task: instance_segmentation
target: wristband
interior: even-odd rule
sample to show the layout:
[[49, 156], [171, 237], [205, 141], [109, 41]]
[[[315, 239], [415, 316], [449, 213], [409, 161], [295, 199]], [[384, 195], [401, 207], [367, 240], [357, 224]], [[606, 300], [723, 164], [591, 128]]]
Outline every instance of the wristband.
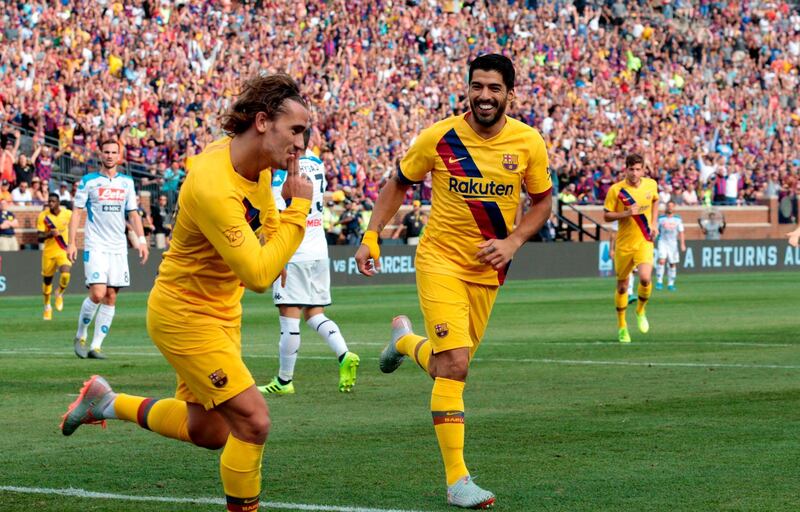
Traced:
[[147, 243], [147, 238], [144, 236], [139, 236], [138, 241], [140, 245], [146, 245]]
[[363, 236], [361, 243], [369, 248], [370, 253], [370, 257], [376, 260], [380, 257], [380, 251], [378, 239], [379, 235], [376, 231], [368, 230]]

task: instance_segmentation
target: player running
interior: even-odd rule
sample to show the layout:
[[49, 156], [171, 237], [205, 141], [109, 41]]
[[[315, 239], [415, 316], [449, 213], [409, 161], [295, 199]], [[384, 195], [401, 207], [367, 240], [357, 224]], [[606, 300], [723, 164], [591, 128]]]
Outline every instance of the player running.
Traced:
[[[350, 352], [337, 324], [324, 314], [324, 308], [331, 304], [330, 283], [330, 273], [327, 242], [322, 220], [323, 208], [323, 194], [327, 185], [323, 163], [310, 151], [306, 149], [306, 154], [299, 159], [299, 172], [311, 181], [314, 188], [311, 210], [307, 220], [305, 237], [278, 280], [273, 285], [273, 302], [279, 309], [280, 336], [279, 345], [279, 373], [267, 385], [257, 388], [264, 394], [291, 394], [295, 392], [293, 381], [294, 369], [301, 341], [300, 332], [301, 311], [309, 327], [325, 340], [339, 360], [339, 379], [338, 388], [340, 392], [351, 392], [355, 384], [360, 358], [354, 352]], [[280, 195], [280, 191], [286, 179], [286, 171], [278, 170], [273, 175], [272, 186], [277, 208], [280, 212], [287, 207]], [[304, 132], [304, 142], [307, 148], [311, 131]]]
[[[101, 422], [113, 418], [132, 422], [159, 434], [210, 449], [221, 449], [220, 470], [228, 511], [251, 512], [259, 508], [263, 450], [270, 426], [268, 408], [241, 356], [241, 300], [245, 287], [261, 293], [268, 289], [302, 241], [312, 194], [312, 185], [298, 173], [297, 159], [303, 147], [303, 135], [309, 120], [308, 110], [296, 83], [288, 75], [276, 74], [249, 80], [224, 120], [223, 129], [230, 135], [211, 144], [188, 162], [189, 173], [180, 191], [172, 241], [159, 268], [159, 274], [148, 301], [147, 328], [154, 343], [177, 372], [177, 387], [174, 398], [156, 399], [114, 393], [102, 377], [92, 376], [64, 417], [62, 432], [70, 436], [81, 424]], [[279, 217], [271, 193], [269, 168], [289, 169], [282, 193], [292, 203]], [[267, 242], [263, 247], [256, 232], [260, 228]]]
[[[677, 265], [680, 260], [680, 253], [686, 251], [683, 222], [680, 216], [674, 213], [675, 205], [674, 201], [669, 201], [666, 206], [666, 214], [658, 217], [658, 264], [656, 272], [657, 280], [655, 288], [658, 290], [663, 290], [663, 280], [665, 268], [665, 263], [669, 262], [667, 290], [676, 291], [675, 283], [677, 271]], [[680, 251], [679, 251], [678, 242], [680, 242]]]
[[[421, 239], [415, 260], [418, 295], [428, 337], [414, 335], [408, 317], [398, 316], [392, 321], [392, 338], [380, 357], [380, 368], [385, 373], [393, 372], [408, 355], [434, 379], [430, 405], [434, 427], [445, 466], [448, 504], [465, 508], [487, 508], [495, 503], [495, 495], [475, 484], [464, 462], [464, 389], [470, 363], [483, 337], [499, 287], [504, 282], [511, 259], [518, 249], [541, 228], [551, 213], [551, 185], [545, 142], [536, 130], [505, 115], [507, 106], [514, 100], [515, 69], [509, 58], [496, 54], [482, 55], [471, 62], [468, 75], [468, 93], [470, 112], [443, 120], [420, 133], [402, 160], [397, 175], [384, 186], [376, 202], [368, 229], [356, 254], [358, 269], [368, 277], [380, 270], [378, 236], [398, 209], [409, 187], [422, 181], [428, 172], [432, 173], [433, 200], [430, 221]], [[514, 230], [513, 223], [524, 183], [533, 205]]]
[[53, 288], [53, 282], [56, 271], [60, 271], [59, 286], [55, 295], [55, 309], [59, 312], [63, 310], [63, 295], [70, 281], [71, 264], [67, 254], [69, 236], [68, 229], [72, 215], [71, 211], [65, 208], [61, 208], [59, 195], [55, 193], [49, 193], [47, 207], [37, 217], [37, 227], [39, 243], [44, 243], [44, 249], [42, 253], [42, 266], [44, 306], [43, 320], [52, 320], [51, 296]]
[[626, 178], [612, 186], [607, 194], [604, 207], [604, 218], [605, 222], [619, 221], [619, 225], [614, 258], [614, 264], [617, 280], [615, 295], [618, 324], [618, 341], [628, 344], [631, 340], [625, 316], [628, 303], [627, 292], [629, 276], [634, 268], [638, 269], [639, 282], [636, 312], [637, 324], [641, 333], [649, 332], [649, 324], [645, 313], [646, 305], [652, 290], [653, 241], [659, 231], [657, 226], [651, 228], [653, 219], [657, 216], [658, 198], [657, 184], [653, 179], [644, 177], [644, 160], [639, 154], [631, 154], [625, 159]]
[[[74, 199], [74, 210], [69, 226], [69, 243], [66, 254], [73, 263], [77, 256], [77, 230], [82, 220], [84, 209], [89, 214], [85, 229], [83, 257], [86, 283], [90, 293], [81, 306], [74, 343], [75, 354], [80, 358], [107, 359], [101, 348], [113, 321], [117, 296], [120, 289], [130, 285], [130, 279], [127, 255], [126, 216], [133, 227], [138, 243], [137, 248], [142, 265], [147, 261], [149, 249], [138, 210], [137, 199], [133, 179], [127, 175], [119, 174], [117, 167], [120, 161], [120, 144], [117, 140], [105, 139], [100, 144], [101, 168], [99, 172], [87, 174], [82, 179]], [[94, 318], [95, 325], [91, 346], [87, 350], [86, 341], [88, 327]]]

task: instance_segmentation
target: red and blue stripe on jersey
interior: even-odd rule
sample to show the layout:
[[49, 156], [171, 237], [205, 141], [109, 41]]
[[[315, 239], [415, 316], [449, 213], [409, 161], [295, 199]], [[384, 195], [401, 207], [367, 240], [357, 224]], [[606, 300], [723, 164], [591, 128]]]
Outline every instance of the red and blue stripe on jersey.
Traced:
[[[437, 152], [450, 174], [456, 177], [477, 178], [484, 178], [469, 152], [453, 128], [444, 134], [436, 146]], [[478, 199], [470, 199], [467, 195], [464, 199], [484, 239], [505, 239], [508, 235], [507, 225], [499, 205], [494, 201]], [[510, 262], [505, 267], [497, 271], [499, 284], [503, 284], [510, 266]]]
[[[640, 229], [645, 239], [649, 242], [653, 241], [648, 221], [645, 214], [638, 214], [631, 217]], [[631, 207], [636, 204], [636, 202], [627, 190], [623, 189], [620, 189], [618, 197], [621, 202], [627, 207]]]

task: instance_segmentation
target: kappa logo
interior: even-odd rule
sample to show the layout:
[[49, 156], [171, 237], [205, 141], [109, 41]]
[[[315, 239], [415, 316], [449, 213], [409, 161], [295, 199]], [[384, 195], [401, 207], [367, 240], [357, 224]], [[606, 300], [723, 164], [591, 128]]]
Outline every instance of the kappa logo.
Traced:
[[214, 386], [218, 388], [223, 388], [228, 382], [228, 377], [224, 371], [220, 368], [209, 375], [209, 378]]
[[436, 324], [435, 327], [435, 332], [437, 336], [437, 337], [442, 338], [446, 337], [449, 333], [449, 331], [447, 323], [443, 323], [441, 324]]
[[466, 159], [467, 157], [456, 158], [450, 157], [449, 156], [448, 163], [451, 164], [457, 163], [459, 162]]
[[274, 296], [274, 300], [281, 300], [282, 298], [283, 297], [279, 294], [281, 293], [276, 293]]
[[242, 231], [236, 227], [227, 229], [223, 233], [228, 240], [230, 247], [238, 247], [243, 243], [244, 239]]
[[502, 163], [503, 167], [508, 171], [512, 171], [516, 170], [519, 164], [519, 159], [517, 154], [504, 154], [503, 156]]
[[121, 188], [100, 187], [98, 190], [98, 200], [101, 202], [124, 202], [126, 195], [126, 190]]

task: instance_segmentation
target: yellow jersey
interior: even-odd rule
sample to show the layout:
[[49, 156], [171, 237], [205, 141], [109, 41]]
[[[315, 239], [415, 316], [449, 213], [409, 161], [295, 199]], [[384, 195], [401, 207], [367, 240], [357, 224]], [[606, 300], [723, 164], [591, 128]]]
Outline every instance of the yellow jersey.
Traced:
[[48, 256], [61, 251], [66, 251], [69, 240], [68, 227], [73, 213], [68, 209], [61, 207], [58, 215], [53, 214], [48, 207], [38, 215], [36, 225], [39, 232], [45, 233], [53, 229], [59, 230], [59, 234], [54, 237], [47, 238], [44, 242], [44, 253]]
[[[258, 183], [249, 181], [235, 172], [230, 157], [230, 138], [226, 137], [211, 144], [200, 154], [187, 161], [187, 177], [180, 191], [170, 246], [164, 254], [148, 305], [155, 313], [174, 318], [176, 325], [211, 323], [237, 327], [241, 320], [241, 299], [245, 287], [261, 293], [269, 288], [303, 239], [311, 201], [295, 197], [287, 209], [278, 214], [271, 191], [271, 171], [261, 171]], [[259, 239], [261, 235], [270, 240], [263, 246]], [[261, 231], [261, 224], [269, 227], [269, 233]]]
[[652, 215], [652, 205], [658, 201], [658, 187], [656, 181], [650, 178], [642, 178], [638, 187], [634, 187], [625, 180], [615, 183], [608, 191], [604, 205], [605, 210], [611, 212], [622, 212], [629, 209], [635, 204], [639, 205], [641, 213], [631, 217], [624, 218], [618, 220], [617, 248], [626, 251], [636, 250], [641, 243], [647, 242], [652, 243], [651, 227], [653, 222]]
[[467, 122], [468, 113], [443, 120], [420, 133], [401, 161], [399, 175], [404, 183], [420, 183], [428, 172], [432, 172], [432, 206], [430, 219], [416, 253], [416, 267], [426, 272], [454, 276], [465, 281], [487, 285], [498, 285], [504, 282], [508, 267], [497, 271], [491, 265], [480, 263], [476, 257], [479, 242], [490, 239], [505, 239], [512, 230], [523, 184], [534, 201], [552, 191], [545, 143], [538, 131], [517, 120], [507, 117], [505, 125], [497, 135], [487, 140], [479, 136]]

